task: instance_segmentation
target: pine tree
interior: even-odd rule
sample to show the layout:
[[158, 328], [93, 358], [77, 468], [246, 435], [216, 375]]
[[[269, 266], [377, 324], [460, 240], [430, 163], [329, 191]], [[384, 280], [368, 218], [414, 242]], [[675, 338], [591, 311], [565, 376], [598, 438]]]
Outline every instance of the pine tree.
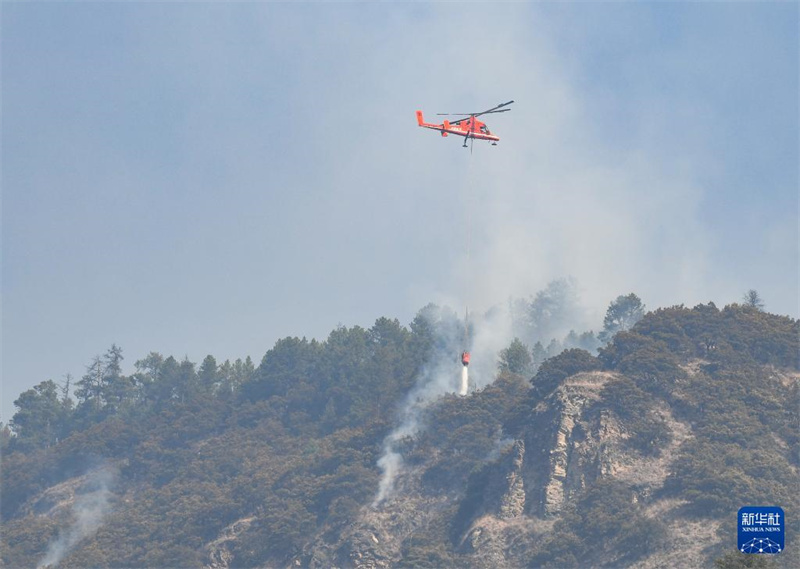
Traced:
[[537, 341], [534, 345], [531, 351], [532, 353], [532, 364], [534, 373], [548, 357], [547, 351], [541, 342]]
[[218, 368], [216, 360], [212, 355], [207, 355], [201, 364], [197, 374], [198, 378], [199, 386], [202, 391], [212, 393], [218, 390], [220, 383], [220, 377], [218, 372]]
[[48, 447], [56, 443], [65, 435], [66, 423], [65, 409], [58, 395], [58, 386], [53, 380], [47, 380], [24, 392], [20, 396], [14, 403], [18, 410], [11, 419], [11, 426], [17, 436], [15, 444], [22, 448], [37, 448]]
[[500, 352], [500, 359], [499, 366], [500, 370], [522, 375], [530, 375], [533, 371], [533, 360], [527, 347], [521, 342], [519, 338], [514, 338], [510, 345]]
[[603, 342], [609, 342], [614, 335], [621, 331], [627, 331], [643, 317], [645, 312], [645, 308], [640, 299], [635, 293], [631, 293], [625, 296], [620, 296], [610, 303], [605, 316], [603, 329], [599, 336]]
[[133, 381], [134, 391], [134, 397], [139, 405], [147, 405], [153, 402], [155, 389], [154, 384], [160, 380], [164, 363], [164, 357], [159, 353], [155, 352], [151, 352], [145, 358], [136, 361], [134, 365], [136, 370]]
[[754, 308], [760, 311], [764, 309], [764, 303], [758, 292], [754, 289], [750, 289], [745, 293], [743, 297], [743, 301], [744, 305], [749, 307]]
[[99, 355], [93, 358], [81, 380], [76, 383], [77, 387], [75, 391], [75, 396], [79, 399], [78, 408], [79, 413], [84, 417], [89, 416], [97, 416], [105, 405], [105, 403], [102, 398], [103, 392], [103, 377], [105, 373], [104, 365]]
[[103, 370], [101, 384], [101, 388], [102, 398], [106, 401], [106, 414], [114, 414], [130, 404], [134, 397], [134, 386], [131, 379], [123, 376], [122, 371], [121, 363], [123, 359], [122, 349], [115, 344], [112, 345], [103, 357]]

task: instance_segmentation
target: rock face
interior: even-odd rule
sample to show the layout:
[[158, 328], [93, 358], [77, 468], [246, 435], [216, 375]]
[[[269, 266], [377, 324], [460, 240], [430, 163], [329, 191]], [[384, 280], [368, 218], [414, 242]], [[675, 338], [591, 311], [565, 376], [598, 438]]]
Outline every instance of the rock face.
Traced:
[[613, 378], [612, 374], [602, 372], [580, 373], [568, 379], [534, 410], [538, 415], [534, 428], [525, 433], [529, 447], [537, 450], [528, 463], [527, 472], [535, 482], [530, 492], [540, 492], [531, 502], [530, 513], [548, 516], [558, 514], [568, 499], [600, 477], [613, 476], [616, 468], [614, 458], [619, 442], [624, 436], [613, 418], [608, 413], [601, 413], [597, 416], [587, 416], [585, 412], [589, 404], [599, 399], [602, 387]]
[[506, 477], [507, 489], [501, 498], [498, 516], [503, 519], [509, 519], [518, 517], [524, 512], [525, 504], [525, 498], [524, 481], [522, 471], [525, 453], [525, 445], [523, 440], [518, 440], [514, 443], [513, 450], [513, 456], [511, 468]]
[[236, 540], [241, 533], [247, 530], [255, 519], [255, 517], [248, 517], [240, 519], [225, 527], [216, 539], [206, 545], [206, 550], [208, 553], [208, 562], [205, 566], [206, 569], [228, 569], [234, 561], [234, 557], [229, 548], [230, 543]]

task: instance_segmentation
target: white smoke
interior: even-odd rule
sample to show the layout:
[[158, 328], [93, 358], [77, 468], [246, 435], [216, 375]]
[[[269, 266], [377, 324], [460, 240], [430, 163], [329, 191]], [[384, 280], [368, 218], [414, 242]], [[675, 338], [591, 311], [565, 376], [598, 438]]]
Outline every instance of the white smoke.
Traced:
[[513, 339], [512, 322], [510, 314], [507, 307], [494, 307], [484, 314], [474, 316], [471, 325], [472, 346], [470, 368], [470, 378], [473, 389], [481, 389], [494, 381], [497, 374], [498, 355], [500, 351], [508, 346]]
[[[402, 445], [413, 438], [424, 429], [424, 414], [429, 405], [446, 394], [458, 394], [465, 397], [471, 390], [480, 390], [494, 381], [498, 371], [498, 353], [509, 345], [514, 338], [513, 316], [508, 304], [494, 306], [483, 314], [471, 312], [469, 326], [470, 345], [464, 346], [463, 323], [457, 323], [455, 314], [448, 310], [430, 311], [425, 314], [426, 319], [437, 332], [436, 343], [438, 347], [431, 362], [423, 369], [414, 388], [406, 398], [399, 414], [399, 424], [384, 440], [382, 454], [377, 463], [382, 472], [378, 490], [372, 506], [376, 507], [394, 494], [396, 482], [403, 469]], [[587, 320], [586, 313], [578, 303], [576, 295], [574, 305], [551, 316], [548, 325], [554, 330], [570, 329], [581, 330]], [[459, 356], [465, 348], [471, 352], [470, 368], [461, 365]], [[548, 285], [544, 292], [553, 287]]]
[[377, 463], [382, 471], [382, 475], [377, 494], [372, 505], [376, 507], [393, 494], [397, 477], [402, 472], [403, 460], [399, 448], [401, 443], [414, 437], [423, 427], [423, 412], [429, 404], [446, 394], [460, 392], [460, 385], [458, 368], [463, 368], [459, 357], [464, 348], [463, 325], [451, 311], [428, 307], [419, 313], [435, 333], [435, 350], [432, 358], [420, 373], [416, 385], [407, 396], [399, 413], [399, 425], [388, 435], [384, 441], [382, 454]]
[[[497, 353], [511, 341], [511, 326], [507, 311], [494, 310], [476, 320], [472, 315], [470, 324], [472, 339], [471, 346], [463, 346], [463, 325], [454, 321], [456, 316], [445, 310], [434, 314], [427, 315], [431, 325], [437, 330], [437, 348], [432, 359], [421, 372], [416, 385], [406, 398], [399, 414], [399, 425], [384, 439], [383, 452], [377, 463], [382, 472], [377, 494], [372, 504], [375, 508], [395, 492], [395, 483], [403, 468], [403, 459], [400, 448], [403, 442], [411, 439], [424, 429], [424, 413], [428, 406], [446, 394], [467, 395], [470, 387], [479, 390], [495, 380], [497, 369]], [[470, 348], [472, 356], [470, 366], [473, 370], [471, 386], [469, 369], [461, 364], [460, 356], [462, 351]]]
[[75, 500], [72, 506], [72, 514], [73, 520], [70, 526], [60, 531], [56, 539], [50, 542], [45, 555], [37, 565], [37, 569], [57, 567], [61, 561], [79, 542], [95, 533], [102, 524], [104, 519], [111, 509], [110, 499], [112, 495], [111, 491], [117, 476], [117, 470], [109, 465], [104, 465], [91, 473], [87, 478], [86, 482], [81, 490], [86, 490], [80, 494], [76, 493]]
[[382, 502], [393, 494], [395, 487], [395, 482], [403, 467], [403, 459], [398, 447], [403, 441], [413, 438], [423, 427], [423, 412], [429, 404], [445, 394], [456, 392], [455, 380], [457, 376], [456, 366], [461, 364], [452, 360], [448, 361], [441, 360], [422, 373], [417, 385], [407, 397], [401, 412], [399, 425], [384, 439], [383, 452], [377, 463], [382, 472], [382, 476], [379, 485], [378, 492], [373, 502], [373, 507], [377, 507]]

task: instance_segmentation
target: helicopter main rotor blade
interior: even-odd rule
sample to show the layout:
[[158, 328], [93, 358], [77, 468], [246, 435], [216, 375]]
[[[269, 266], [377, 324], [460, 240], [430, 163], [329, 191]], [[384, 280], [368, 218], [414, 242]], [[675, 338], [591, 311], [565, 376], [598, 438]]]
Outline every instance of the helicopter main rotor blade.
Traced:
[[487, 110], [481, 112], [475, 113], [436, 113], [437, 115], [442, 116], [463, 116], [467, 117], [472, 116], [476, 116], [493, 112], [506, 112], [512, 109], [508, 109], [498, 110], [515, 102], [513, 100], [508, 102], [500, 104]]
[[515, 102], [512, 99], [511, 101], [504, 103], [498, 105], [485, 111], [471, 115], [474, 117], [480, 116], [486, 114], [498, 112], [504, 112], [512, 109], [508, 109], [498, 110], [502, 108]]
[[436, 113], [437, 116], [460, 116], [465, 118], [457, 119], [460, 121], [466, 120], [472, 117], [480, 116], [485, 114], [489, 114], [507, 112], [512, 109], [500, 109], [498, 110], [493, 110], [485, 111], [478, 113], [469, 113], [471, 114], [463, 113]]
[[475, 113], [437, 113], [437, 116], [463, 116], [464, 118], [452, 121], [450, 124], [455, 125], [459, 124], [467, 120], [470, 120], [483, 115], [510, 111], [511, 109], [502, 108], [515, 102], [513, 100], [500, 104], [483, 112]]
[[461, 116], [464, 118], [457, 119], [449, 122], [451, 123], [449, 124], [456, 125], [469, 119], [474, 116], [473, 114], [451, 113], [437, 113], [437, 115], [442, 116]]
[[454, 125], [459, 124], [465, 121], [487, 114], [492, 114], [506, 112], [510, 111], [512, 109], [499, 109], [501, 110], [483, 111], [485, 112], [470, 115], [467, 117], [453, 121], [452, 120], [450, 124]]
[[514, 100], [512, 100], [505, 103], [502, 103], [491, 109], [490, 110], [490, 111], [504, 107], [514, 103]]

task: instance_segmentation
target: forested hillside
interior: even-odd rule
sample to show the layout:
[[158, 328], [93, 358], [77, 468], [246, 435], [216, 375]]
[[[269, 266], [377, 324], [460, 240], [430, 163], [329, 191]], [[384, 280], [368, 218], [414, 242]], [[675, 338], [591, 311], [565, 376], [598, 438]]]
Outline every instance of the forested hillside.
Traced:
[[404, 463], [391, 497], [373, 504], [382, 472], [376, 465], [407, 396], [432, 360], [444, 357], [444, 338], [464, 326], [452, 312], [429, 305], [406, 328], [394, 319], [379, 318], [370, 329], [337, 327], [324, 341], [290, 338], [279, 340], [256, 367], [249, 359], [219, 364], [211, 355], [198, 364], [153, 353], [136, 362], [134, 374], [122, 374], [123, 351], [116, 345], [90, 363], [86, 374], [69, 388], [47, 380], [18, 397], [17, 411], [2, 437], [2, 564], [8, 568], [56, 564], [60, 567], [658, 567], [743, 563], [735, 554], [736, 511], [744, 505], [780, 505], [787, 512], [787, 551], [768, 563], [798, 567], [800, 424], [799, 322], [746, 305], [675, 307], [645, 313], [634, 294], [612, 303], [603, 333], [541, 329], [543, 297], [515, 306], [529, 318], [514, 319], [515, 340], [499, 355], [497, 380], [465, 397], [444, 395], [422, 409], [419, 429], [397, 443]]

